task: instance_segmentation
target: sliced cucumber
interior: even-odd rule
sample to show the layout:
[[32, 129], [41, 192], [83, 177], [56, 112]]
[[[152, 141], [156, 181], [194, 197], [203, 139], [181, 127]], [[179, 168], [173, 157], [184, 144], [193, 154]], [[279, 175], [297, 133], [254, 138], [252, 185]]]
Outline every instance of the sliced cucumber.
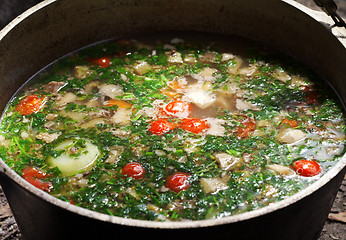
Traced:
[[99, 156], [100, 156], [100, 152], [97, 146], [91, 143], [90, 140], [84, 139], [69, 139], [57, 145], [54, 149], [58, 152], [63, 152], [59, 156], [55, 157], [48, 157], [48, 164], [52, 167], [58, 167], [61, 172], [63, 176], [68, 176], [91, 169], [96, 163]]

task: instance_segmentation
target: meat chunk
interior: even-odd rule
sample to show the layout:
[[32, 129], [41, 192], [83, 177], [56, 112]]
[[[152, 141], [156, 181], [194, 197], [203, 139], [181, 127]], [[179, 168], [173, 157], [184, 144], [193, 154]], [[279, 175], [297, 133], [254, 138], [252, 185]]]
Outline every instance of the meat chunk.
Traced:
[[115, 113], [111, 119], [111, 123], [112, 121], [113, 123], [125, 126], [130, 124], [131, 122], [131, 118], [132, 110], [125, 109], [121, 108], [119, 108]]
[[188, 89], [186, 91], [185, 95], [183, 96], [183, 100], [189, 102], [191, 102], [195, 104], [199, 107], [203, 109], [204, 109], [212, 105], [216, 100], [216, 96], [210, 91], [204, 90], [202, 84], [192, 84], [194, 85], [190, 85]]
[[289, 144], [291, 144], [301, 140], [305, 138], [306, 136], [306, 132], [305, 134], [302, 130], [289, 128], [284, 128], [280, 130], [277, 136], [277, 140], [282, 143]]
[[42, 140], [47, 143], [50, 143], [59, 137], [60, 135], [56, 133], [48, 134], [50, 133], [41, 133], [37, 135], [36, 134], [36, 138]]
[[61, 82], [53, 81], [51, 82], [50, 82], [46, 85], [44, 89], [45, 89], [45, 91], [52, 93], [57, 93], [65, 84], [65, 82]]

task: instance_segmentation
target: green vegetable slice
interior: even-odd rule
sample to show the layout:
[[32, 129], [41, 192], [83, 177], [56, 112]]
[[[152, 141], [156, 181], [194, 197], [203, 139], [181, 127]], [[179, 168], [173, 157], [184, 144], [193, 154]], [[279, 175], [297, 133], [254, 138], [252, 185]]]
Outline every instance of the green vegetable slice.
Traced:
[[63, 176], [69, 176], [77, 173], [86, 171], [91, 169], [95, 165], [100, 154], [98, 147], [90, 142], [90, 140], [84, 139], [70, 139], [63, 142], [56, 146], [54, 150], [62, 153], [56, 157], [49, 157], [48, 164], [52, 167], [58, 167], [61, 172]]

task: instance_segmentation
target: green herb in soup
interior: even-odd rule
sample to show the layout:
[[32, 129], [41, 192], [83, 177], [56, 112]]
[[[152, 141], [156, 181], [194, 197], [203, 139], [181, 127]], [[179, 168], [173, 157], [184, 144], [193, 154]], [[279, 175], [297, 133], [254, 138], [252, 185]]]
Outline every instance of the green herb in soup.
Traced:
[[163, 221], [198, 220], [223, 217], [263, 207], [293, 195], [325, 174], [344, 153], [345, 129], [343, 111], [316, 77], [291, 60], [252, 48], [242, 51], [232, 49], [232, 44], [224, 45], [225, 41], [200, 43], [175, 38], [153, 44], [145, 38], [142, 42], [131, 40], [122, 40], [106, 42], [87, 48], [63, 58], [36, 76], [21, 93], [13, 98], [2, 118], [0, 140], [0, 157], [23, 178], [36, 187], [72, 204], [103, 213], [128, 218]]

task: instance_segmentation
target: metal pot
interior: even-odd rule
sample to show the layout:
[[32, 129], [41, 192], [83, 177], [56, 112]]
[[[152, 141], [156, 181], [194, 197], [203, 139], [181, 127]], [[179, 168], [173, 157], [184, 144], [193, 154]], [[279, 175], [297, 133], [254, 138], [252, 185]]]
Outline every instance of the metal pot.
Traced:
[[[72, 0], [46, 0], [26, 12], [11, 23], [0, 32], [0, 105], [1, 111], [15, 92], [30, 76], [52, 61], [76, 49], [101, 40], [142, 33], [168, 31], [192, 31], [233, 34], [263, 42], [297, 58], [324, 77], [340, 96], [341, 101], [346, 102], [345, 78], [346, 74], [346, 50], [340, 41], [322, 24], [310, 16], [324, 21], [328, 18], [307, 9], [291, 0], [164, 0]], [[153, 222], [120, 218], [98, 213], [75, 206], [59, 200], [29, 184], [0, 160], [0, 181], [23, 236], [27, 239], [80, 239], [136, 237], [163, 239], [184, 238], [192, 237], [197, 238], [209, 236], [215, 238], [252, 239], [265, 237], [267, 239], [317, 239], [321, 231], [346, 170], [346, 155], [333, 168], [318, 181], [299, 193], [280, 202], [258, 210], [220, 219], [189, 222]]]

